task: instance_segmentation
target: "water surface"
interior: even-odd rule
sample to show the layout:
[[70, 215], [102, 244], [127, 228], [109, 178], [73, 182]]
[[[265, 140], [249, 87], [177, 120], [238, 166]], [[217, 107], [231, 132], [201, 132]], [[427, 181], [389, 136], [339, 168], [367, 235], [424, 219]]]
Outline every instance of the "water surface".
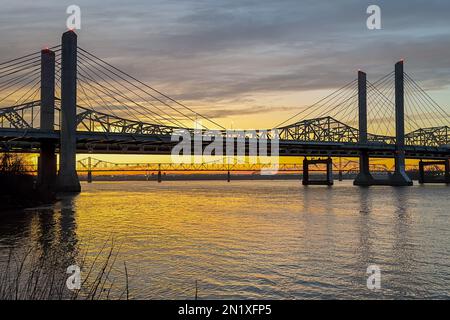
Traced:
[[[361, 188], [352, 186], [350, 181], [338, 182], [332, 187], [316, 186], [302, 187], [300, 181], [234, 181], [230, 183], [218, 181], [138, 182], [98, 182], [82, 185], [83, 193], [74, 197], [66, 197], [53, 206], [18, 211], [0, 216], [0, 253], [4, 256], [9, 248], [33, 245], [41, 247], [63, 246], [69, 250], [87, 251], [89, 257], [94, 257], [111, 235], [120, 246], [120, 252], [113, 273], [120, 277], [124, 260], [128, 266], [130, 293], [131, 298], [154, 299], [190, 299], [194, 297], [197, 279], [199, 298], [313, 299], [336, 298], [450, 298], [450, 187], [442, 185], [417, 186], [406, 188], [377, 187]], [[373, 264], [379, 265], [382, 273], [381, 290], [371, 291], [366, 288], [366, 268]]]

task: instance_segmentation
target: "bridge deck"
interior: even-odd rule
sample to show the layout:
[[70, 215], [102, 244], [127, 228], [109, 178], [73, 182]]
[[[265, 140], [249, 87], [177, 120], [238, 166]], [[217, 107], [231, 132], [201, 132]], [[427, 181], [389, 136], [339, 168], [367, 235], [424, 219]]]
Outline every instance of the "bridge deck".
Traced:
[[[77, 131], [77, 153], [118, 154], [170, 154], [173, 146], [178, 142], [171, 142], [171, 135], [163, 135], [93, 132]], [[361, 150], [367, 150], [372, 157], [392, 158], [395, 152], [395, 145], [383, 143], [372, 143], [364, 144], [345, 142], [326, 142], [281, 140], [279, 141], [280, 156], [328, 156], [357, 157]], [[39, 152], [41, 141], [53, 141], [58, 149], [59, 141], [59, 131], [49, 132], [36, 129], [0, 129], [0, 139], [1, 147], [5, 150], [9, 149], [16, 152], [33, 153]], [[410, 159], [446, 159], [450, 157], [450, 145], [437, 147], [431, 146], [405, 146], [406, 157]], [[205, 141], [205, 145], [210, 143]]]

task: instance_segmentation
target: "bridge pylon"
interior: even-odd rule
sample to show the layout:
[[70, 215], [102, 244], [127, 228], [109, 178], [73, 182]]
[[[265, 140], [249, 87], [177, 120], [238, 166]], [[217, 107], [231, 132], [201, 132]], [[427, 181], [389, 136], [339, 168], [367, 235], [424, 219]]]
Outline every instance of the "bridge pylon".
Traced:
[[396, 138], [396, 149], [394, 157], [395, 161], [395, 171], [390, 180], [390, 184], [394, 186], [410, 186], [414, 184], [405, 171], [405, 139], [404, 118], [405, 120], [404, 111], [404, 65], [403, 60], [396, 63], [395, 68], [395, 116]]
[[61, 59], [61, 108], [60, 141], [60, 165], [58, 177], [58, 191], [65, 192], [80, 192], [81, 188], [78, 176], [76, 170], [76, 140], [77, 118], [76, 110], [77, 96], [77, 35], [72, 31], [67, 31], [62, 36]]
[[[55, 53], [48, 49], [41, 50], [41, 76], [40, 99], [41, 103], [40, 110], [40, 130], [50, 132], [54, 132], [55, 100]], [[38, 160], [38, 175], [37, 184], [39, 189], [44, 192], [54, 191], [57, 171], [57, 163], [55, 151], [55, 143], [51, 140], [43, 140], [40, 144], [40, 154]]]
[[374, 179], [370, 173], [369, 164], [369, 157], [368, 148], [363, 147], [368, 144], [367, 116], [367, 74], [361, 71], [358, 71], [358, 106], [359, 128], [359, 143], [361, 146], [359, 158], [359, 172], [353, 184], [361, 186], [368, 186], [374, 184]]
[[387, 179], [375, 179], [371, 176], [369, 168], [369, 159], [367, 133], [367, 104], [366, 77], [364, 73], [360, 72], [358, 78], [359, 100], [359, 135], [360, 171], [354, 182], [354, 185], [366, 186], [375, 185], [402, 186], [410, 186], [414, 184], [408, 176], [405, 169], [405, 133], [404, 124], [405, 120], [404, 111], [404, 75], [403, 60], [396, 63], [395, 68], [395, 114], [396, 142], [394, 155], [395, 163], [395, 172]]

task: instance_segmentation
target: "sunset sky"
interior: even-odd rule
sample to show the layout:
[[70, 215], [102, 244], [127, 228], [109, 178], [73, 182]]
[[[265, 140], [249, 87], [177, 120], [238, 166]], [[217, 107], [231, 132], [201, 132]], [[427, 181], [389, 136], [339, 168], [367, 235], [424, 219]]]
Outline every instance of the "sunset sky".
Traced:
[[[118, 67], [177, 99], [228, 128], [264, 128], [273, 126], [355, 78], [358, 68], [367, 71], [369, 80], [373, 81], [393, 70], [394, 63], [401, 58], [406, 58], [406, 69], [446, 110], [450, 96], [450, 25], [449, 21], [450, 1], [425, 1], [406, 0], [390, 1], [350, 1], [248, 0], [232, 1], [218, 0], [190, 1], [153, 0], [105, 1], [80, 0], [74, 1], [10, 1], [0, 0], [0, 27], [1, 31], [0, 60], [6, 60], [59, 43], [62, 32], [66, 30], [67, 6], [73, 4], [81, 6], [82, 22], [81, 30], [77, 30], [79, 37], [79, 45]], [[366, 26], [366, 10], [369, 4], [378, 4], [382, 11], [382, 30], [368, 30]]]

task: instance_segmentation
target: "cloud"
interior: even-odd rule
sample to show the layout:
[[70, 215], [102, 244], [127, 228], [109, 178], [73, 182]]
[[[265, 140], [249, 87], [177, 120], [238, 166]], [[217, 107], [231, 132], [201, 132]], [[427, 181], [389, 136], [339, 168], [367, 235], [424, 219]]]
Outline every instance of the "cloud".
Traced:
[[[162, 0], [98, 1], [78, 0], [82, 13], [82, 28], [79, 32], [81, 46], [176, 98], [194, 105], [209, 105], [209, 114], [216, 117], [233, 114], [239, 104], [241, 114], [262, 114], [265, 110], [263, 99], [266, 94], [282, 97], [288, 92], [305, 92], [315, 90], [333, 90], [354, 79], [358, 69], [366, 70], [371, 81], [393, 70], [393, 64], [400, 58], [406, 58], [406, 70], [428, 89], [446, 91], [450, 85], [450, 26], [447, 15], [450, 10], [450, 2], [435, 0], [425, 2], [416, 0], [377, 1], [382, 10], [382, 30], [372, 31], [366, 29], [366, 8], [372, 2], [345, 0], [331, 2], [307, 0], [248, 0], [238, 1], [216, 0]], [[1, 55], [3, 60], [40, 49], [41, 44], [57, 43], [64, 26], [66, 17], [65, 10], [70, 1], [28, 1], [6, 3], [2, 6], [0, 25], [2, 33]], [[272, 110], [284, 111], [292, 107], [279, 102]], [[234, 107], [224, 107], [224, 103], [231, 101]]]

